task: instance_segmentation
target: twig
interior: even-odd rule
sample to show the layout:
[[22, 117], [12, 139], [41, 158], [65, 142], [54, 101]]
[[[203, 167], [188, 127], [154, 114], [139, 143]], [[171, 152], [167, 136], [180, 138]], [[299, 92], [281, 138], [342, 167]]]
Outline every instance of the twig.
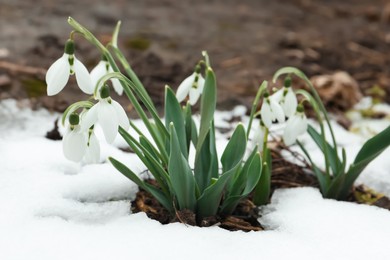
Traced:
[[12, 73], [20, 73], [36, 75], [45, 75], [47, 71], [46, 69], [37, 67], [28, 66], [14, 63], [6, 61], [0, 61], [0, 69], [4, 69], [11, 72]]

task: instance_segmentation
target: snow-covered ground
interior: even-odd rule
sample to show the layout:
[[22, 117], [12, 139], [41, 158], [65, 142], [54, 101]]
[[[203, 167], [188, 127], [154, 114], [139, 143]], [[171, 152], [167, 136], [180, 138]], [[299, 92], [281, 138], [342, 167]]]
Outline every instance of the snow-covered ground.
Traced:
[[[147, 218], [143, 213], [131, 214], [130, 202], [138, 188], [107, 163], [91, 165], [81, 165], [68, 161], [63, 157], [61, 141], [53, 141], [44, 138], [45, 133], [52, 129], [54, 120], [60, 116], [44, 110], [34, 111], [11, 99], [0, 102], [0, 259], [26, 259], [30, 260], [81, 259], [221, 259], [390, 259], [388, 244], [390, 240], [390, 212], [376, 207], [323, 199], [318, 190], [311, 188], [300, 188], [275, 191], [271, 204], [262, 209], [263, 215], [260, 222], [268, 228], [265, 232], [230, 232], [216, 227], [204, 228], [192, 227], [177, 223], [165, 225]], [[359, 180], [390, 196], [390, 148], [367, 168]], [[139, 173], [145, 168], [133, 154], [123, 152], [115, 147], [102, 143], [102, 163], [109, 154], [120, 160]], [[366, 137], [350, 133], [336, 126], [336, 136], [346, 148], [349, 155], [354, 156]], [[229, 124], [222, 119], [231, 117], [232, 112], [219, 112], [216, 117], [216, 124], [221, 126]], [[387, 126], [390, 121], [368, 122], [377, 131]], [[302, 140], [313, 147], [312, 154], [318, 164], [322, 161], [307, 137]], [[219, 134], [218, 148], [227, 143], [223, 134]], [[116, 146], [120, 146], [124, 143], [117, 139]], [[234, 113], [242, 114], [242, 109], [236, 109]]]

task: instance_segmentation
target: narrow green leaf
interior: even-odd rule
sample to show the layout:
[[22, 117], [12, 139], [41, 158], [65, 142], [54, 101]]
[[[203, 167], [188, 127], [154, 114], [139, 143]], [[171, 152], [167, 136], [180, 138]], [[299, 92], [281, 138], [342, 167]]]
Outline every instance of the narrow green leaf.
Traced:
[[241, 123], [237, 125], [237, 126], [223, 153], [221, 159], [222, 167], [224, 172], [228, 171], [240, 161], [241, 161], [245, 153], [246, 147], [246, 134], [244, 126]]
[[200, 113], [201, 117], [199, 134], [196, 146], [196, 150], [199, 151], [210, 129], [211, 123], [214, 117], [214, 113], [216, 108], [216, 79], [213, 70], [209, 67], [206, 72], [206, 76], [205, 83], [203, 91], [201, 98], [201, 104]]
[[186, 135], [185, 122], [182, 109], [176, 97], [174, 92], [166, 85], [165, 92], [165, 122], [167, 129], [168, 129], [171, 122], [174, 124], [181, 150], [185, 158], [188, 158], [187, 146]]
[[254, 204], [258, 206], [267, 204], [269, 201], [269, 199], [271, 191], [271, 181], [272, 163], [272, 159], [271, 155], [270, 150], [265, 147], [264, 151], [263, 152], [264, 159], [262, 167], [262, 173], [258, 182], [254, 190], [253, 200]]
[[327, 153], [329, 161], [330, 166], [334, 175], [337, 176], [345, 173], [338, 170], [342, 169], [339, 167], [343, 165], [342, 164], [339, 159], [336, 151], [334, 150], [337, 148], [332, 147], [329, 143], [325, 141], [325, 145], [322, 135], [317, 132], [311, 125], [309, 125], [307, 131], [312, 138], [323, 153]]
[[245, 164], [241, 172], [240, 176], [245, 176], [245, 180], [244, 185], [241, 184], [241, 180], [237, 181], [234, 186], [242, 186], [240, 187], [233, 187], [233, 192], [225, 200], [222, 205], [221, 210], [221, 215], [230, 215], [234, 210], [237, 206], [241, 199], [242, 199], [249, 195], [253, 190], [256, 186], [261, 176], [262, 172], [262, 163], [260, 154], [255, 150], [254, 156], [250, 157]]
[[173, 212], [173, 206], [170, 198], [169, 198], [161, 191], [155, 187], [143, 181], [132, 171], [126, 166], [112, 157], [109, 157], [109, 160], [116, 169], [140, 187], [153, 195], [168, 211]]
[[[193, 132], [192, 134], [193, 129], [192, 124], [193, 120], [192, 119], [192, 115], [191, 106], [189, 101], [184, 109], [185, 130], [186, 136], [187, 154], [189, 154], [191, 143]], [[194, 145], [196, 144], [195, 142]]]
[[378, 134], [367, 141], [362, 147], [355, 158], [354, 163], [350, 167], [346, 175], [343, 188], [340, 194], [340, 199], [343, 199], [347, 197], [350, 190], [352, 186], [355, 181], [366, 167], [372, 161], [384, 151], [390, 144], [390, 126]]
[[239, 165], [237, 165], [231, 169], [223, 174], [213, 183], [208, 187], [207, 187], [203, 193], [199, 198], [197, 202], [197, 215], [199, 218], [203, 218], [216, 215], [218, 211], [225, 187], [230, 178], [232, 177], [239, 167]]
[[181, 150], [177, 134], [173, 122], [170, 125], [170, 134], [171, 138], [170, 149], [171, 151], [169, 159], [169, 163], [168, 167], [172, 188], [175, 193], [178, 204], [180, 210], [187, 209], [194, 211], [196, 206], [195, 189], [195, 182], [193, 174], [188, 162], [182, 153]]
[[148, 149], [143, 146], [133, 137], [125, 130], [121, 127], [119, 127], [119, 132], [124, 139], [129, 145], [137, 155], [142, 162], [143, 162], [150, 172], [154, 177], [164, 192], [168, 194], [168, 190], [170, 189], [169, 177], [165, 170], [160, 163], [153, 155], [149, 153]]
[[202, 145], [201, 149], [199, 153], [199, 156], [195, 158], [195, 166], [194, 173], [196, 182], [200, 192], [201, 193], [209, 186], [212, 178], [218, 178], [218, 158], [216, 148], [215, 135], [215, 131], [212, 123], [211, 129]]

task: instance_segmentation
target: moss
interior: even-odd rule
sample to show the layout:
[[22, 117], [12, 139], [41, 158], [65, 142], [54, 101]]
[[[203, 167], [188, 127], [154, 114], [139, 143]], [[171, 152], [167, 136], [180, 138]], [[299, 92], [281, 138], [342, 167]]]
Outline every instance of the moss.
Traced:
[[21, 82], [29, 98], [34, 98], [47, 95], [46, 94], [46, 91], [47, 87], [46, 83], [42, 80], [35, 78], [26, 78], [28, 79], [23, 79]]
[[150, 39], [147, 38], [139, 35], [128, 39], [125, 43], [126, 47], [130, 49], [133, 49], [143, 51], [147, 50], [150, 47], [151, 43]]

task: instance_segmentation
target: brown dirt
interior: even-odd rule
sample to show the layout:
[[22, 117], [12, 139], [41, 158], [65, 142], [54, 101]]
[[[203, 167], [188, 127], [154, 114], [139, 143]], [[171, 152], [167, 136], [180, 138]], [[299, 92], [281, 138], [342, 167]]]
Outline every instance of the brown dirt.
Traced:
[[[37, 106], [43, 106], [57, 110], [64, 110], [68, 104], [84, 97], [73, 82], [61, 94], [54, 97], [45, 97], [44, 73], [51, 63], [62, 54], [64, 43], [70, 31], [66, 21], [68, 16], [74, 17], [97, 35], [103, 41], [107, 41], [117, 20], [122, 20], [120, 44], [135, 70], [157, 103], [161, 104], [164, 85], [168, 84], [175, 88], [184, 77], [190, 73], [202, 50], [208, 50], [218, 78], [220, 107], [226, 108], [238, 103], [250, 104], [260, 80], [269, 79], [280, 66], [297, 66], [309, 75], [330, 74], [338, 70], [347, 71], [358, 83], [364, 94], [375, 84], [386, 90], [388, 102], [390, 97], [390, 55], [390, 4], [385, 0], [350, 0], [344, 1], [314, 0], [269, 1], [265, 0], [223, 1], [191, 1], [157, 0], [135, 1], [113, 0], [108, 3], [102, 0], [92, 1], [61, 0], [54, 2], [46, 0], [30, 1], [3, 0], [0, 6], [0, 98], [31, 98]], [[85, 40], [77, 39], [77, 55], [90, 69], [98, 62], [99, 54]], [[123, 98], [124, 105], [129, 103]]]

